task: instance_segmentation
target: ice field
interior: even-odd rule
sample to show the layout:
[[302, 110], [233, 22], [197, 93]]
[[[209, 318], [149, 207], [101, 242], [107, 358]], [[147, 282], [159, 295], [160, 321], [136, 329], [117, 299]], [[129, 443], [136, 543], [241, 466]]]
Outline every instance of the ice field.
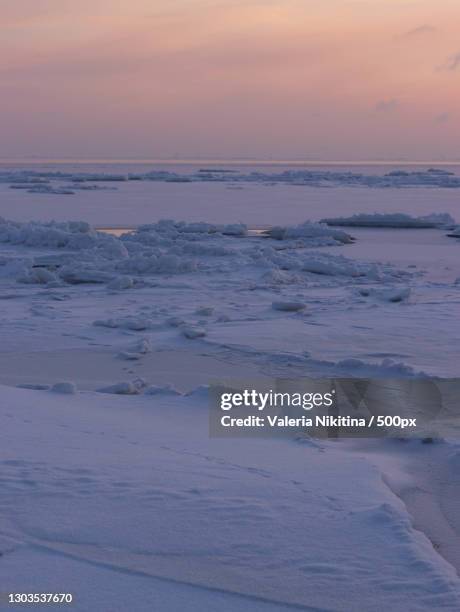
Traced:
[[383, 378], [458, 377], [460, 294], [460, 172], [455, 168], [357, 168], [148, 167], [144, 166], [3, 166], [0, 170], [0, 405], [2, 425], [0, 432], [0, 590], [76, 592], [74, 610], [201, 610], [205, 609], [240, 610], [394, 611], [458, 610], [460, 606], [459, 443], [454, 439], [425, 445], [418, 441], [217, 440], [209, 437], [207, 387], [213, 380], [334, 376]]

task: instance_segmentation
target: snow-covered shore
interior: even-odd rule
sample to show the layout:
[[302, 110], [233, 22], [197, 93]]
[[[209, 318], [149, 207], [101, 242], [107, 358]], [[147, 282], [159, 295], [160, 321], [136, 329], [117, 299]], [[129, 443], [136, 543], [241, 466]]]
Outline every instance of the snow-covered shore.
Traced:
[[[381, 474], [368, 458], [350, 453], [333, 443], [209, 439], [207, 429], [207, 406], [203, 390], [182, 398], [166, 394], [130, 398], [91, 393], [64, 396], [56, 393], [2, 387], [2, 495], [0, 526], [2, 581], [28, 591], [38, 583], [60, 592], [76, 589], [76, 609], [124, 609], [116, 603], [120, 589], [135, 590], [135, 610], [151, 610], [155, 585], [144, 578], [165, 579], [159, 610], [176, 610], [184, 584], [201, 588], [202, 609], [210, 609], [221, 597], [234, 595], [229, 609], [287, 609], [291, 604], [307, 610], [382, 610], [383, 605], [399, 610], [459, 609], [460, 581], [453, 568], [436, 552], [428, 539], [414, 528], [406, 508], [383, 481]], [[16, 575], [18, 565], [37, 564], [29, 577]], [[112, 572], [113, 589], [105, 588], [108, 573]], [[81, 579], [92, 574], [91, 582], [81, 589]], [[180, 587], [167, 590], [171, 580]]]

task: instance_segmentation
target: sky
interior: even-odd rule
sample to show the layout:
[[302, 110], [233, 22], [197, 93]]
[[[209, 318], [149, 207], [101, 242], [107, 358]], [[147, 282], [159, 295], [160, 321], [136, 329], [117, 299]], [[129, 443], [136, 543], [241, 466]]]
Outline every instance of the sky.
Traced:
[[460, 2], [456, 0], [77, 0], [0, 0], [0, 157], [151, 158], [357, 160], [460, 160]]

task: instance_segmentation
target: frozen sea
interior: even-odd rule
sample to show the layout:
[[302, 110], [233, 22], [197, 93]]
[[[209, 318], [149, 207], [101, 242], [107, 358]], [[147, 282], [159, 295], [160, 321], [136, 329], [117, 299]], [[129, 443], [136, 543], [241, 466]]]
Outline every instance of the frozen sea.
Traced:
[[[210, 162], [173, 164], [163, 163], [32, 163], [2, 162], [0, 166], [0, 215], [17, 221], [83, 219], [94, 225], [103, 227], [130, 226], [166, 218], [180, 220], [234, 223], [242, 222], [255, 227], [273, 224], [291, 224], [339, 214], [346, 215], [362, 212], [405, 212], [416, 215], [429, 214], [437, 210], [458, 216], [459, 189], [451, 186], [454, 180], [460, 182], [460, 165], [373, 165], [300, 165], [288, 166], [278, 163], [260, 165]], [[50, 181], [49, 186], [73, 191], [73, 195], [48, 194], [43, 183], [43, 193], [27, 193], [27, 189], [11, 189], [13, 177], [21, 187], [21, 172], [24, 179]], [[106, 175], [134, 179], [121, 182], [74, 181], [80, 174], [88, 178]], [[431, 183], [427, 184], [417, 173], [425, 173], [433, 167], [454, 174], [446, 177], [431, 175]], [[383, 178], [390, 173], [401, 171], [415, 174], [407, 179], [400, 177]], [[24, 182], [25, 187], [34, 188], [41, 186]], [[94, 191], [80, 188], [89, 187], [103, 188]], [[134, 180], [150, 176], [150, 180]]]
[[[380, 268], [365, 281], [370, 291], [367, 297], [359, 293], [363, 278], [350, 282], [346, 274], [297, 276], [294, 262], [274, 262], [271, 249], [265, 271], [276, 269], [287, 275], [287, 281], [260, 282], [249, 263], [228, 271], [229, 283], [222, 283], [219, 277], [203, 286], [199, 281], [187, 300], [193, 305], [199, 299], [220, 303], [232, 321], [209, 330], [206, 342], [239, 350], [257, 350], [262, 355], [291, 354], [297, 358], [310, 354], [309, 373], [351, 358], [374, 364], [386, 358], [426, 373], [444, 377], [458, 375], [457, 354], [460, 332], [457, 320], [459, 314], [460, 240], [448, 237], [448, 229], [366, 228], [343, 228], [357, 240], [343, 245], [326, 241], [315, 250], [315, 242], [304, 242], [296, 252], [294, 242], [289, 243], [292, 255], [333, 258], [339, 256], [358, 264]], [[97, 228], [131, 229], [165, 219], [216, 224], [242, 223], [251, 228], [266, 228], [276, 225], [291, 226], [324, 218], [366, 213], [403, 213], [416, 217], [445, 212], [460, 222], [460, 165], [301, 165], [204, 162], [194, 163], [106, 163], [3, 163], [0, 167], [0, 215], [11, 221], [85, 221]], [[263, 313], [271, 294], [309, 302], [305, 316], [289, 317], [285, 323], [272, 328], [271, 314]], [[262, 261], [267, 244], [279, 251], [279, 244], [259, 237], [241, 240], [223, 237], [220, 242], [244, 254], [249, 247]], [[155, 288], [157, 306], [177, 300], [177, 310], [171, 310], [171, 316], [186, 312], [186, 304], [180, 304], [183, 292], [164, 277], [165, 289]], [[395, 305], [380, 298], [377, 288], [410, 290], [410, 297]], [[233, 258], [211, 257], [211, 262], [201, 253], [202, 266], [210, 265], [218, 274]], [[81, 301], [90, 290], [90, 301], [115, 299], [98, 295], [99, 287], [84, 286], [77, 293]], [[237, 286], [244, 303], [231, 298]], [[188, 282], [194, 284], [195, 275], [182, 275]], [[18, 251], [11, 241], [2, 248]], [[3, 379], [13, 367], [5, 364]], [[21, 254], [32, 254], [31, 249], [20, 248]], [[218, 238], [203, 237], [216, 244]], [[5, 338], [3, 348], [10, 346]]]
[[[457, 611], [460, 607], [459, 443], [453, 438], [433, 445], [412, 441], [221, 440], [209, 438], [207, 385], [216, 380], [304, 377], [453, 378], [459, 375], [460, 238], [450, 237], [460, 220], [460, 165], [344, 165], [215, 162], [104, 162], [4, 162], [0, 164], [0, 387], [0, 591], [73, 592], [77, 611], [282, 610], [351, 611]], [[365, 213], [378, 222], [362, 228], [351, 216]], [[341, 226], [318, 225], [318, 220], [340, 216]]]

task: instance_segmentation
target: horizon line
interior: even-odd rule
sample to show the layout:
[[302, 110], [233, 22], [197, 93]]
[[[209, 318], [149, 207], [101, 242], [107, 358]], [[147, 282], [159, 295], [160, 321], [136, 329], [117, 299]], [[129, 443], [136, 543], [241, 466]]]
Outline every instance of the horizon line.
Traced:
[[76, 156], [48, 157], [30, 156], [16, 157], [0, 156], [0, 164], [15, 163], [41, 164], [46, 163], [52, 164], [79, 163], [126, 163], [147, 163], [188, 165], [207, 164], [250, 165], [430, 165], [434, 164], [441, 165], [460, 165], [460, 159], [446, 160], [435, 160], [431, 159], [423, 160], [392, 159], [334, 160], [285, 159], [255, 158], [181, 158], [167, 157], [163, 158], [147, 157], [86, 157]]

